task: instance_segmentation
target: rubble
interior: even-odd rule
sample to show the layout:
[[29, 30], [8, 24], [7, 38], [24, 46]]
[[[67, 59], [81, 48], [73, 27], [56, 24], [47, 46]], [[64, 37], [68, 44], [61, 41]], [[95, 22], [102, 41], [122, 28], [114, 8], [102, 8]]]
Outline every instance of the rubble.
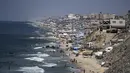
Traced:
[[109, 64], [109, 67], [108, 65], [109, 69], [104, 73], [130, 73], [130, 52], [129, 54], [130, 50], [129, 48], [130, 46], [130, 38], [127, 39], [127, 40], [117, 47], [113, 47], [115, 48], [110, 52], [105, 55], [103, 59], [105, 62], [105, 64]]

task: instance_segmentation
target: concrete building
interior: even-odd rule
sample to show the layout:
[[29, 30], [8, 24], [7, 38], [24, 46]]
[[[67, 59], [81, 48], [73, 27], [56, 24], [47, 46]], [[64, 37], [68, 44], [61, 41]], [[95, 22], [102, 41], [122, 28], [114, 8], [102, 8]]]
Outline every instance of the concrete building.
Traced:
[[76, 18], [74, 14], [69, 14], [68, 17], [70, 19], [75, 19]]
[[89, 16], [87, 15], [83, 15], [84, 20], [85, 19], [89, 18]]
[[102, 19], [106, 20], [111, 19], [115, 19], [115, 16], [117, 15], [113, 14], [103, 14], [103, 18]]
[[110, 19], [110, 27], [113, 28], [125, 28], [126, 24], [124, 19]]
[[116, 15], [115, 14], [103, 13], [94, 13], [90, 14], [83, 17], [85, 18], [98, 19], [106, 19], [104, 20], [110, 19], [114, 19]]
[[93, 20], [91, 20], [91, 24], [93, 25], [97, 25], [100, 24], [100, 21], [95, 19]]
[[93, 13], [88, 16], [89, 17], [92, 19], [99, 19], [99, 14], [97, 13]]
[[130, 27], [130, 9], [126, 15], [124, 15], [124, 19], [126, 20], [126, 24], [129, 29]]

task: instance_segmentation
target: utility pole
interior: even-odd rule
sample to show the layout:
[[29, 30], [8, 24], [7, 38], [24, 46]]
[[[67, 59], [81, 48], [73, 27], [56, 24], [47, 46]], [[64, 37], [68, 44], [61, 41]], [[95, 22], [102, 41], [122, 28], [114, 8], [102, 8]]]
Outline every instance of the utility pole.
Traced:
[[101, 40], [100, 42], [101, 38], [101, 18], [102, 12], [100, 12], [99, 15], [99, 48], [101, 48]]
[[102, 17], [102, 13], [101, 11], [99, 15], [99, 19], [100, 27], [99, 25], [100, 33], [100, 37], [101, 35], [101, 26], [102, 20], [101, 15]]
[[128, 15], [127, 13], [128, 17], [127, 20], [128, 18], [128, 24], [127, 24], [130, 30], [130, 10], [128, 10]]
[[126, 20], [125, 18], [126, 22], [126, 24], [125, 28], [126, 38], [127, 36], [128, 30], [130, 30], [130, 10], [128, 10], [128, 12], [126, 16]]

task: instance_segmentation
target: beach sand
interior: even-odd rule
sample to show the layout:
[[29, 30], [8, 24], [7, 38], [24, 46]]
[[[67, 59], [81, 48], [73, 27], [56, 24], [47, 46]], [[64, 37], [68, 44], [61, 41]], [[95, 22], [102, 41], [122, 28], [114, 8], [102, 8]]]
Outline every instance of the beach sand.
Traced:
[[[71, 52], [73, 51], [66, 51], [65, 48], [65, 44], [61, 44], [61, 47], [64, 51], [69, 57], [71, 59], [75, 59], [78, 61], [75, 63], [80, 69], [81, 67], [82, 72], [80, 73], [104, 73], [104, 71], [108, 68], [100, 67], [102, 66], [98, 64], [98, 62], [95, 57], [89, 57], [85, 58], [80, 54], [78, 57], [74, 56], [76, 55]], [[83, 71], [84, 69], [85, 71], [86, 72]]]
[[[104, 71], [108, 68], [101, 67], [101, 65], [99, 65], [96, 59], [94, 58], [96, 57], [89, 57], [85, 58], [81, 55], [80, 55], [77, 57], [76, 58], [74, 54], [72, 54], [71, 50], [70, 52], [65, 52], [71, 54], [69, 55], [70, 59], [76, 59], [77, 61], [77, 63], [74, 63], [83, 70], [85, 70], [85, 72], [86, 73], [104, 73]], [[84, 72], [80, 72], [83, 73], [84, 73]]]

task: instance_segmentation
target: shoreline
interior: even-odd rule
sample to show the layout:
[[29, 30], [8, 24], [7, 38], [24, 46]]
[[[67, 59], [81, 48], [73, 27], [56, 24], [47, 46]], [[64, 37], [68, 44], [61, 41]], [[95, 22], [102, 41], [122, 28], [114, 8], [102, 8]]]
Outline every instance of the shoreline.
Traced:
[[[98, 64], [98, 62], [94, 56], [85, 58], [81, 55], [83, 54], [78, 54], [80, 55], [76, 57], [74, 53], [73, 55], [73, 52], [69, 50], [65, 50], [67, 49], [64, 47], [66, 44], [61, 44], [61, 41], [60, 43], [61, 46], [60, 47], [69, 58], [71, 60], [75, 60], [73, 59], [77, 60], [75, 62], [71, 62], [70, 60], [70, 62], [76, 65], [78, 70], [79, 68], [81, 70], [80, 73], [104, 73], [104, 71], [108, 68], [100, 67], [102, 66]], [[58, 40], [60, 41], [62, 40]]]

